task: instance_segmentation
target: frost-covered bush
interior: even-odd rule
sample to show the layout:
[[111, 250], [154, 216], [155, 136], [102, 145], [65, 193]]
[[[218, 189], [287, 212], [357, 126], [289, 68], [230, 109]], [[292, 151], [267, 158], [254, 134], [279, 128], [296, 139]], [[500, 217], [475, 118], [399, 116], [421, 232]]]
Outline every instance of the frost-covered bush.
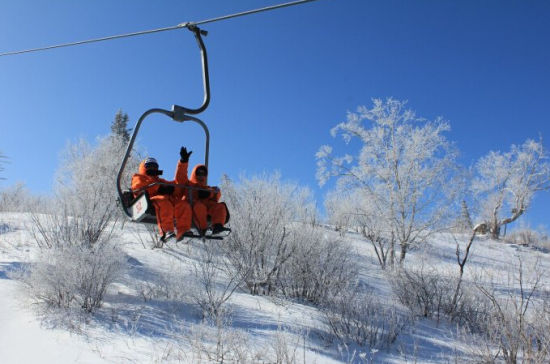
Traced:
[[521, 230], [517, 230], [508, 234], [504, 240], [508, 242], [520, 245], [524, 245], [528, 246], [533, 245], [540, 239], [540, 234], [534, 230], [528, 229], [523, 229]]
[[342, 242], [327, 238], [313, 222], [316, 211], [309, 191], [291, 183], [282, 183], [278, 175], [244, 179], [237, 185], [226, 179], [223, 186], [224, 194], [232, 215], [232, 233], [227, 240], [227, 255], [234, 270], [242, 275], [244, 283], [251, 294], [282, 294], [288, 297], [295, 297], [319, 304], [325, 295], [340, 292], [355, 276], [357, 269], [351, 258], [351, 253], [348, 246]]
[[265, 349], [260, 352], [254, 349], [249, 340], [248, 336], [245, 331], [233, 329], [229, 326], [229, 322], [218, 322], [218, 324], [213, 326], [205, 325], [192, 326], [189, 333], [185, 339], [190, 344], [191, 348], [180, 349], [179, 355], [175, 358], [180, 362], [196, 363], [200, 364], [213, 363], [237, 363], [248, 364], [268, 362], [265, 357]]
[[550, 362], [550, 291], [547, 290], [542, 293], [540, 302], [539, 300], [534, 308], [534, 312], [537, 312], [541, 314], [536, 315], [531, 327], [533, 331], [533, 337], [536, 338], [536, 345], [531, 346], [528, 355], [534, 358], [533, 361], [546, 362]]
[[408, 317], [397, 310], [396, 306], [384, 304], [373, 292], [363, 290], [359, 287], [352, 286], [339, 294], [327, 297], [322, 308], [324, 321], [330, 328], [333, 335], [342, 343], [346, 345], [355, 343], [361, 346], [367, 346], [372, 349], [390, 346], [407, 325], [409, 321]]
[[31, 233], [39, 247], [44, 248], [49, 248], [62, 249], [67, 246], [93, 245], [101, 239], [103, 240], [111, 237], [112, 231], [112, 226], [109, 230], [109, 220], [105, 218], [94, 219], [93, 217], [87, 216], [86, 212], [81, 212], [73, 210], [73, 206], [67, 205], [63, 202], [59, 201], [57, 210], [49, 214], [39, 214], [33, 213], [31, 216], [32, 220]]
[[[57, 206], [56, 209], [62, 211], [68, 216], [73, 217], [79, 221], [82, 236], [91, 244], [98, 240], [103, 233], [108, 232], [107, 225], [111, 222], [115, 223], [122, 215], [116, 201], [117, 194], [115, 186], [116, 179], [120, 165], [120, 160], [125, 150], [125, 143], [121, 138], [110, 136], [99, 140], [97, 146], [93, 146], [83, 140], [69, 144], [63, 154], [62, 165], [58, 172], [56, 191], [56, 198], [61, 207]], [[122, 183], [128, 182], [131, 174], [137, 170], [135, 158], [130, 158], [125, 174], [122, 178]]]
[[212, 363], [228, 363], [251, 364], [263, 363], [286, 364], [306, 364], [305, 355], [305, 333], [296, 333], [285, 327], [279, 326], [276, 333], [268, 340], [270, 344], [260, 347], [251, 342], [248, 331], [232, 328], [229, 321], [223, 321], [213, 325], [202, 325], [192, 326], [184, 339], [191, 346], [190, 350], [185, 344], [173, 357], [164, 358], [167, 360], [174, 359], [180, 362], [203, 364]]
[[80, 211], [71, 209], [75, 206], [69, 206], [59, 202], [59, 209], [53, 214], [32, 214], [33, 226], [31, 231], [40, 249], [40, 254], [37, 261], [32, 267], [27, 282], [33, 297], [51, 306], [66, 308], [79, 307], [86, 312], [92, 312], [101, 306], [107, 287], [121, 276], [125, 265], [124, 255], [120, 249], [110, 243], [112, 236], [112, 230], [108, 230], [110, 222], [106, 216], [96, 219]]
[[231, 226], [233, 231], [227, 240], [227, 255], [235, 271], [240, 273], [249, 292], [253, 294], [273, 294], [276, 290], [277, 275], [283, 267], [294, 254], [297, 248], [295, 243], [297, 230], [291, 225], [296, 222], [311, 220], [315, 213], [315, 209], [309, 190], [301, 188], [294, 184], [281, 182], [279, 174], [265, 176], [241, 179], [240, 183], [236, 184], [225, 178], [222, 189], [231, 214]]
[[101, 307], [108, 286], [121, 277], [125, 265], [123, 253], [117, 248], [107, 243], [102, 243], [91, 246], [82, 245], [78, 246], [74, 245], [53, 249], [43, 249], [38, 260], [32, 267], [28, 276], [25, 280], [33, 297], [40, 302], [45, 303], [49, 306], [64, 308], [78, 307], [87, 312], [92, 312]]
[[343, 237], [350, 227], [353, 226], [352, 221], [350, 214], [354, 212], [354, 211], [350, 209], [347, 203], [344, 203], [344, 199], [342, 198], [342, 194], [336, 191], [332, 191], [327, 194], [324, 203], [326, 215], [327, 215], [327, 223], [332, 226], [333, 226], [335, 230], [339, 232]]
[[189, 293], [193, 302], [199, 306], [202, 312], [203, 319], [214, 321], [224, 320], [228, 313], [225, 304], [242, 282], [243, 276], [240, 272], [229, 268], [230, 263], [226, 256], [225, 250], [220, 242], [213, 240], [202, 246], [196, 252], [195, 261], [193, 264], [192, 281], [189, 288]]
[[40, 254], [26, 281], [34, 298], [51, 306], [65, 308], [79, 307], [86, 312], [92, 312], [101, 307], [108, 286], [120, 277], [125, 266], [123, 253], [110, 243], [116, 221], [119, 215], [115, 201], [114, 182], [118, 168], [118, 156], [122, 150], [123, 141], [115, 137], [101, 139], [97, 147], [93, 147], [84, 141], [74, 144], [70, 144], [65, 152], [56, 190], [56, 198], [50, 202], [48, 212], [40, 214], [35, 211], [32, 215], [33, 224], [31, 231], [40, 249]]
[[278, 273], [277, 285], [282, 294], [288, 297], [299, 298], [318, 304], [322, 303], [328, 295], [338, 295], [348, 288], [349, 284], [356, 280], [358, 269], [357, 265], [353, 259], [353, 252], [349, 244], [339, 240], [328, 238], [321, 229], [308, 224], [300, 224], [295, 227], [296, 233], [293, 237], [294, 253], [282, 267]]
[[[116, 223], [122, 215], [116, 202], [116, 195], [115, 182], [119, 167], [119, 158], [124, 149], [124, 142], [119, 138], [110, 136], [99, 140], [98, 145], [93, 146], [83, 140], [69, 144], [63, 154], [62, 165], [58, 172], [55, 198], [49, 204], [50, 209], [48, 214], [43, 215], [33, 214], [33, 233], [39, 245], [50, 248], [56, 245], [94, 244], [101, 240], [109, 240]], [[127, 172], [123, 179], [127, 181], [131, 172]], [[130, 165], [136, 162], [131, 158]]]
[[486, 318], [486, 328], [482, 335], [490, 345], [477, 348], [478, 354], [484, 358], [492, 357], [495, 362], [502, 361], [506, 363], [548, 363], [550, 359], [550, 308], [548, 292], [543, 290], [545, 278], [538, 261], [525, 268], [522, 261], [519, 257], [519, 264], [516, 272], [509, 272], [507, 287], [515, 287], [515, 289], [502, 290], [502, 283], [480, 284], [475, 285], [491, 304], [491, 309]]
[[146, 302], [153, 300], [163, 300], [177, 302], [185, 302], [189, 296], [189, 284], [191, 277], [189, 272], [183, 269], [181, 262], [174, 262], [174, 264], [169, 264], [170, 269], [164, 272], [160, 272], [154, 279], [148, 279], [140, 282], [136, 287], [142, 299]]
[[21, 212], [38, 211], [42, 212], [46, 210], [47, 204], [47, 198], [32, 195], [23, 183], [18, 183], [1, 191], [0, 192], [0, 212]]
[[439, 320], [451, 307], [456, 285], [453, 280], [445, 277], [434, 269], [423, 266], [416, 268], [411, 268], [403, 267], [393, 270], [391, 277], [391, 282], [394, 292], [402, 304], [409, 308], [414, 315], [425, 317], [432, 317]]
[[463, 282], [459, 289], [456, 301], [454, 305], [452, 304], [445, 307], [443, 312], [448, 320], [458, 325], [468, 331], [466, 332], [477, 334], [485, 332], [487, 328], [487, 317], [489, 316], [492, 309], [491, 302], [483, 295], [471, 284], [467, 284]]
[[458, 278], [447, 277], [445, 273], [439, 272], [432, 268], [422, 266], [415, 268], [402, 267], [393, 271], [390, 278], [393, 290], [401, 303], [410, 309], [414, 315], [429, 318], [435, 318], [438, 322], [443, 318], [458, 325], [469, 332], [477, 334], [486, 332], [488, 323], [487, 318], [492, 312], [492, 304], [473, 284], [462, 281], [459, 286]]
[[527, 227], [519, 229], [507, 234], [503, 241], [515, 244], [528, 246], [547, 251], [550, 251], [550, 238], [546, 232], [533, 229]]

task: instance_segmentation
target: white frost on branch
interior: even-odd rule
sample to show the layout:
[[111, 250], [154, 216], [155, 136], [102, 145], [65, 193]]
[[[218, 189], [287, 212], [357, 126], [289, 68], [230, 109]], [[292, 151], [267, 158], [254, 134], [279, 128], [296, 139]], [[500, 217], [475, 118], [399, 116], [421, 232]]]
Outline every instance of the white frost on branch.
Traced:
[[322, 145], [316, 154], [317, 162], [317, 171], [316, 176], [319, 182], [319, 185], [322, 186], [333, 176], [339, 175], [342, 168], [345, 168], [345, 165], [350, 165], [353, 161], [353, 156], [346, 154], [341, 157], [332, 157], [332, 152], [333, 148], [327, 145]]

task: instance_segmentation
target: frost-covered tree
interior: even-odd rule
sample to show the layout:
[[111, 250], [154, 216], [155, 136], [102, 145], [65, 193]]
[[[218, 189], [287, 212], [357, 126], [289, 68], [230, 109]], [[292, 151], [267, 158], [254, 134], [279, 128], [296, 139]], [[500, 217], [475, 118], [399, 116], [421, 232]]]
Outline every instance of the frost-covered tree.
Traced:
[[443, 134], [450, 129], [449, 124], [440, 118], [430, 121], [417, 117], [413, 111], [405, 108], [406, 102], [390, 98], [385, 101], [374, 99], [372, 108], [359, 107], [357, 111], [348, 113], [346, 121], [339, 124], [330, 131], [333, 136], [341, 135], [348, 146], [352, 147], [352, 140], [358, 140], [360, 144], [355, 156], [348, 154], [341, 156], [333, 156], [333, 147], [324, 144], [316, 154], [318, 161], [317, 177], [321, 186], [334, 176], [338, 180], [337, 188], [343, 191], [359, 191], [365, 204], [370, 204], [368, 210], [377, 212], [388, 225], [386, 229], [390, 235], [394, 237], [400, 248], [399, 262], [403, 261], [410, 246], [424, 241], [428, 235], [440, 227], [445, 219], [449, 217], [450, 203], [454, 197], [452, 180], [455, 170], [455, 150]]
[[128, 123], [129, 119], [127, 113], [124, 113], [120, 108], [116, 114], [114, 119], [111, 125], [111, 133], [113, 136], [117, 136], [121, 138], [126, 143], [128, 143], [130, 139], [130, 133], [131, 129], [128, 128]]
[[518, 219], [529, 207], [536, 192], [550, 189], [550, 167], [547, 154], [541, 141], [536, 141], [528, 139], [521, 145], [512, 145], [510, 151], [504, 153], [499, 151], [492, 151], [480, 159], [475, 166], [477, 176], [472, 183], [472, 189], [480, 204], [481, 218], [488, 228], [493, 238], [498, 239], [502, 227]]
[[[117, 220], [120, 216], [116, 200], [116, 179], [125, 145], [123, 138], [109, 137], [100, 138], [97, 146], [93, 146], [84, 140], [69, 144], [63, 154], [62, 165], [58, 172], [56, 191], [58, 198], [58, 203], [62, 205], [58, 210], [69, 216], [78, 217], [80, 222], [85, 225], [81, 227], [82, 238], [89, 243], [93, 243], [97, 241], [109, 223]], [[122, 179], [125, 183], [129, 183], [131, 176], [137, 169], [138, 162], [132, 157], [127, 164], [126, 175]]]

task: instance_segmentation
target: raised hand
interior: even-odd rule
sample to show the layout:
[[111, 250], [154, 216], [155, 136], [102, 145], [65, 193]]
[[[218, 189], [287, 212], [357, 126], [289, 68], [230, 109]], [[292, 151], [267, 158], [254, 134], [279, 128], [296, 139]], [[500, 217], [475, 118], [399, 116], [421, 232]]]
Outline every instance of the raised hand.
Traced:
[[187, 151], [186, 147], [184, 147], [182, 146], [180, 150], [180, 161], [183, 163], [187, 163], [189, 160], [189, 158], [192, 153], [192, 151]]

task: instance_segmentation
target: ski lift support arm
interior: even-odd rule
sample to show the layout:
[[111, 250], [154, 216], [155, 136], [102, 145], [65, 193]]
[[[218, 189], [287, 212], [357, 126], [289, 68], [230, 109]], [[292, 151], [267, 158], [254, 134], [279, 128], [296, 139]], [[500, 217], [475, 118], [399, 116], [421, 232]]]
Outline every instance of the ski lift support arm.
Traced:
[[[204, 111], [208, 107], [210, 100], [210, 93], [209, 76], [208, 61], [206, 49], [203, 41], [201, 35], [206, 36], [209, 32], [202, 30], [192, 23], [188, 23], [183, 25], [193, 32], [198, 45], [200, 50], [201, 56], [203, 75], [203, 81], [204, 97], [202, 105], [198, 108], [194, 109], [183, 107], [178, 106], [178, 108], [182, 108], [186, 114], [198, 114]], [[173, 119], [180, 122], [185, 120], [179, 120]]]

